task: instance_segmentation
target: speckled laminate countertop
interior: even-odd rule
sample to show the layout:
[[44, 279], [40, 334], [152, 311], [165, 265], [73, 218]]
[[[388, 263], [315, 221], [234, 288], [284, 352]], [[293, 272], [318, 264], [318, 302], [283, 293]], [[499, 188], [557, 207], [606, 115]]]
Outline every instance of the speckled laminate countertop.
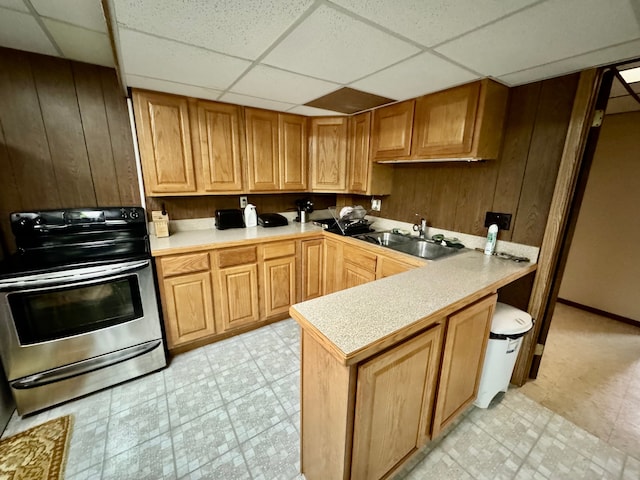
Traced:
[[173, 233], [169, 237], [159, 238], [154, 235], [150, 235], [150, 243], [153, 256], [159, 256], [203, 250], [218, 247], [222, 244], [233, 244], [250, 241], [274, 239], [294, 235], [298, 236], [305, 233], [318, 234], [323, 231], [321, 227], [316, 226], [311, 223], [302, 224], [290, 221], [287, 226], [266, 228], [260, 226], [254, 227], [223, 230], [218, 230], [213, 227], [213, 222], [211, 222], [211, 228], [186, 231], [180, 231]]
[[535, 270], [536, 265], [532, 263], [518, 263], [508, 260], [487, 256], [477, 251], [469, 251], [433, 262], [427, 266], [291, 306], [291, 314], [301, 325], [317, 337], [343, 362], [349, 364], [366, 358], [368, 350], [385, 338], [394, 338], [394, 343], [462, 307]]

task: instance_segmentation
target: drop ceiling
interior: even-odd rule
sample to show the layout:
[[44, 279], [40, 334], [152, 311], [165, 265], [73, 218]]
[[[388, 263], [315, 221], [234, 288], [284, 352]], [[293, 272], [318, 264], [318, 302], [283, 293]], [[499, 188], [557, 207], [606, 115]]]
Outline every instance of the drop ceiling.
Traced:
[[112, 21], [117, 60], [113, 56], [100, 0], [0, 0], [0, 46], [109, 66], [117, 64], [124, 85], [308, 115], [336, 114], [303, 104], [345, 87], [397, 100], [403, 100], [488, 76], [513, 86], [638, 57], [640, 53], [640, 2], [636, 0], [234, 0], [105, 0]]

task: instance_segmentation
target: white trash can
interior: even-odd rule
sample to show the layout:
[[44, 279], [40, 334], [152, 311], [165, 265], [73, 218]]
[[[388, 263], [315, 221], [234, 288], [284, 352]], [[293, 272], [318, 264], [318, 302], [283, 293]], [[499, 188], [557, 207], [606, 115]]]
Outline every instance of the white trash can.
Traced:
[[523, 337], [534, 326], [531, 315], [512, 306], [497, 302], [492, 321], [490, 337], [488, 342], [477, 399], [474, 404], [481, 408], [486, 408], [497, 393], [507, 391]]

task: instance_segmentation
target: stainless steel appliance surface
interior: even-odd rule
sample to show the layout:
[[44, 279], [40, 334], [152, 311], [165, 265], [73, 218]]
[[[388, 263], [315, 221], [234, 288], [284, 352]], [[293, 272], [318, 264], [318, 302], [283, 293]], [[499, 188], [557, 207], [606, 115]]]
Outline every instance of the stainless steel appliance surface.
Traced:
[[18, 412], [21, 416], [167, 366], [160, 322], [144, 212], [139, 206], [125, 208], [85, 209], [16, 213], [10, 218], [19, 251], [6, 262], [0, 274], [0, 356]]

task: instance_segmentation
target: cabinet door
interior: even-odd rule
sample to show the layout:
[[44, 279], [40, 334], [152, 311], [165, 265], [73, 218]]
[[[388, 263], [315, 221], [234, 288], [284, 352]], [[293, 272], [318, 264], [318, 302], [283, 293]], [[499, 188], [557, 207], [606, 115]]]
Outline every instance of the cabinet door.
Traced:
[[134, 108], [144, 181], [147, 194], [187, 193], [196, 192], [188, 111], [188, 103], [185, 97], [135, 90], [133, 92]]
[[381, 479], [407, 455], [416, 449], [423, 441], [422, 431], [431, 411], [440, 356], [442, 327], [438, 325], [430, 330], [378, 356], [359, 367], [356, 398], [356, 409], [354, 426], [353, 455], [351, 478], [358, 479]]
[[406, 157], [410, 155], [411, 148], [414, 108], [415, 103], [414, 99], [382, 108], [374, 110], [373, 118], [372, 151], [374, 159], [389, 159]]
[[284, 114], [279, 114], [279, 149], [280, 171], [281, 178], [280, 187], [283, 190], [296, 190], [307, 191], [307, 177], [308, 170], [307, 153], [308, 147], [306, 118], [298, 115]]
[[295, 303], [296, 293], [295, 257], [286, 257], [268, 260], [265, 260], [263, 264], [264, 281], [264, 318], [268, 318], [280, 314], [284, 314], [288, 312], [290, 306]]
[[434, 437], [459, 414], [474, 401], [477, 395], [490, 328], [497, 295], [494, 294], [485, 298], [449, 317], [441, 371], [440, 383], [438, 391], [433, 424], [433, 433]]
[[311, 187], [313, 191], [330, 192], [345, 192], [347, 185], [347, 139], [348, 121], [347, 117], [315, 118], [311, 120]]
[[201, 189], [206, 192], [225, 193], [242, 192], [242, 186], [240, 136], [240, 118], [239, 107], [231, 105], [199, 100], [193, 102], [192, 109], [194, 140], [194, 153], [196, 157], [196, 164], [201, 174]]
[[259, 313], [258, 290], [258, 269], [257, 264], [249, 264], [228, 268], [220, 269], [218, 274], [221, 297], [222, 323], [225, 331], [255, 322], [259, 321], [260, 317]]
[[302, 301], [304, 301], [322, 296], [323, 292], [323, 269], [324, 251], [323, 247], [324, 241], [321, 239], [307, 240], [302, 241]]
[[245, 108], [246, 132], [248, 167], [249, 191], [274, 191], [280, 188], [280, 179], [278, 137], [278, 116], [277, 112], [249, 108]]
[[371, 116], [371, 112], [368, 112], [351, 117], [349, 120], [350, 127], [349, 138], [350, 143], [349, 168], [349, 180], [348, 191], [355, 193], [366, 193], [368, 185], [369, 173], [369, 156], [370, 138]]
[[343, 248], [342, 243], [328, 239], [325, 240], [324, 277], [324, 295], [329, 294], [343, 289]]
[[393, 259], [380, 255], [379, 254], [378, 258], [376, 278], [383, 278], [407, 271], [416, 267], [412, 265]]
[[366, 269], [359, 265], [344, 260], [343, 267], [344, 265], [343, 276], [343, 288], [347, 289], [353, 287], [367, 283], [376, 280], [376, 273]]
[[471, 153], [480, 88], [480, 81], [425, 96], [418, 99], [416, 105], [416, 117], [413, 148], [413, 154], [419, 157], [423, 155], [463, 155]]
[[215, 333], [215, 328], [211, 281], [209, 271], [193, 274], [183, 275], [163, 280], [163, 288], [165, 308], [164, 315], [167, 334], [168, 348], [170, 349], [185, 343], [202, 338]]

